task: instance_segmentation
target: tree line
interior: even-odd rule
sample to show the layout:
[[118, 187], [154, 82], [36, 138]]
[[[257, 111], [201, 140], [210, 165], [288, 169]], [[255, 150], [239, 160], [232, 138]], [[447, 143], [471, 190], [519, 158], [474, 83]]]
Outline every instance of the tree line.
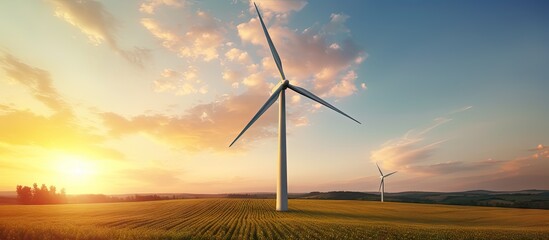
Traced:
[[27, 186], [17, 185], [16, 189], [17, 195], [17, 200], [22, 204], [55, 204], [66, 203], [67, 201], [65, 189], [63, 188], [58, 192], [56, 187], [52, 185], [48, 188], [45, 184], [42, 184], [41, 187], [38, 187], [37, 183], [34, 183], [32, 187]]

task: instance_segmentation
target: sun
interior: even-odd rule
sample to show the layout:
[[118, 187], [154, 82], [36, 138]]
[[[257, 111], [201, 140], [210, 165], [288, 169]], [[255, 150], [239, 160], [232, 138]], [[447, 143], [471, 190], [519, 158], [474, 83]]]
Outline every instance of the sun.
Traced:
[[58, 171], [60, 175], [64, 177], [67, 182], [73, 182], [73, 183], [77, 182], [82, 183], [91, 180], [97, 171], [95, 164], [91, 161], [82, 156], [70, 155], [63, 155], [59, 157], [58, 167]]

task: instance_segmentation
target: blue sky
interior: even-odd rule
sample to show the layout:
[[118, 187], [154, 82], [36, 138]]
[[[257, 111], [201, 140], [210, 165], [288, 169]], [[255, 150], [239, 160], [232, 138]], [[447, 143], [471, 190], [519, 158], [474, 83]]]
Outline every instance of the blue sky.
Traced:
[[[178, 192], [214, 193], [227, 192], [274, 191], [276, 174], [276, 107], [257, 122], [232, 149], [226, 147], [268, 97], [269, 90], [278, 81], [276, 69], [250, 1], [88, 1], [52, 1], [12, 1], [0, 3], [1, 60], [0, 65], [0, 122], [5, 136], [0, 138], [0, 173], [7, 177], [0, 184], [0, 190], [10, 190], [17, 184], [47, 183], [67, 187], [69, 193]], [[546, 93], [549, 88], [549, 7], [545, 1], [343, 1], [300, 1], [258, 1], [290, 81], [321, 96], [365, 124], [358, 125], [331, 111], [289, 92], [288, 167], [290, 192], [341, 190], [376, 191], [379, 183], [375, 162], [388, 171], [399, 170], [387, 183], [387, 191], [446, 191], [480, 189], [501, 190], [548, 188], [549, 98]]]

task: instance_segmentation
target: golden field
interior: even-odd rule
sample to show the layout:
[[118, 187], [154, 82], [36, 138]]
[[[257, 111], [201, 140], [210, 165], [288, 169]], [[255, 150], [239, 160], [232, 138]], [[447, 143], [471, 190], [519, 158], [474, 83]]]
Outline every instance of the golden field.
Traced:
[[240, 199], [220, 198], [218, 199], [194, 199], [140, 202], [51, 205], [0, 205], [0, 239], [549, 239], [549, 211], [545, 210], [419, 204], [342, 200], [289, 200], [290, 212], [275, 212], [275, 201], [271, 199]]

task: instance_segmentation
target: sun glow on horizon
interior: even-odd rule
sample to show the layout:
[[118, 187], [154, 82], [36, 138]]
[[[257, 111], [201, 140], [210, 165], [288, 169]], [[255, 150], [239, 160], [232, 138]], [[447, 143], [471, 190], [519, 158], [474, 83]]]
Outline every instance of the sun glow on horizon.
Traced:
[[57, 162], [55, 165], [55, 170], [59, 179], [58, 184], [62, 187], [68, 188], [71, 193], [89, 192], [94, 190], [98, 184], [97, 177], [99, 172], [97, 164], [83, 156], [67, 154], [62, 154], [57, 157]]

